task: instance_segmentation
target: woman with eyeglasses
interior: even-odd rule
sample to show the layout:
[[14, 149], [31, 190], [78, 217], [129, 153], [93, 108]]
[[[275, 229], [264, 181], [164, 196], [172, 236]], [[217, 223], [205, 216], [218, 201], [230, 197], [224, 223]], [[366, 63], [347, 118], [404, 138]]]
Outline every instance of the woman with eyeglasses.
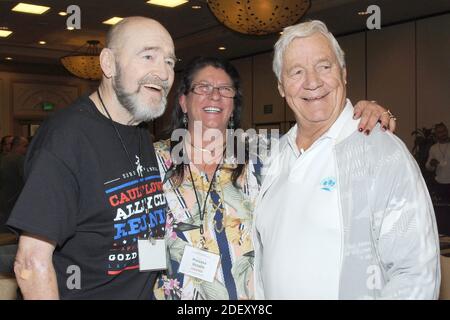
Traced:
[[[245, 138], [242, 144], [231, 147], [226, 138], [228, 132], [240, 128], [240, 117], [242, 109], [242, 95], [239, 74], [230, 62], [218, 58], [198, 57], [187, 65], [177, 89], [172, 121], [173, 139], [156, 142], [155, 147], [168, 206], [166, 230], [170, 264], [155, 283], [155, 299], [174, 299], [201, 300], [220, 299], [254, 299], [253, 280], [253, 251], [251, 231], [254, 202], [260, 188], [262, 165], [266, 159], [264, 155], [252, 158], [250, 145], [255, 142], [268, 147], [265, 137]], [[367, 129], [371, 129], [386, 110], [376, 104], [362, 102], [354, 109], [363, 109], [364, 123], [368, 123]]]

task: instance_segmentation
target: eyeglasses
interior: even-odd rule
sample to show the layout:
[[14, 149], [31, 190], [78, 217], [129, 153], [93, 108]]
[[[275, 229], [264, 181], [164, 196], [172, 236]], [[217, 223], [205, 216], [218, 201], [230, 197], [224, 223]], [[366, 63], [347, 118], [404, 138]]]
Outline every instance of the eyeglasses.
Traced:
[[199, 83], [193, 85], [190, 91], [194, 92], [195, 94], [204, 95], [210, 95], [213, 93], [214, 89], [218, 89], [219, 94], [223, 97], [227, 98], [231, 98], [235, 97], [236, 93], [236, 91], [234, 87], [230, 86], [222, 86], [216, 87], [211, 84], [205, 83]]

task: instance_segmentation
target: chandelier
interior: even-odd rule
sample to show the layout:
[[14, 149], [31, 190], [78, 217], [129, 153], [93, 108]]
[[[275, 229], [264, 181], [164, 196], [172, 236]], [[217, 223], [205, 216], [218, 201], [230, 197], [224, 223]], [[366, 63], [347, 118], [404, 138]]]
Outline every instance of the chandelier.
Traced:
[[75, 52], [69, 55], [65, 56], [61, 58], [61, 62], [66, 69], [71, 73], [76, 76], [80, 78], [92, 80], [100, 80], [102, 76], [102, 71], [100, 65], [99, 58], [100, 48], [98, 47], [100, 42], [96, 40], [89, 40], [86, 45], [85, 45]]
[[225, 1], [221, 0], [208, 0], [208, 5], [210, 9], [219, 21], [232, 30], [245, 34], [254, 35], [265, 35], [281, 31], [284, 27], [295, 24], [306, 12], [310, 6], [310, 0], [239, 0], [241, 1], [229, 0]]

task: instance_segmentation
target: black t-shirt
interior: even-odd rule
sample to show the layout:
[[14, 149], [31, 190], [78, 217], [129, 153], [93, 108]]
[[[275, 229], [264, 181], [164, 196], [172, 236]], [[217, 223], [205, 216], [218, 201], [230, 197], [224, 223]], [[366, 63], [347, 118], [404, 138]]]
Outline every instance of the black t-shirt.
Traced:
[[24, 183], [23, 175], [24, 157], [23, 155], [12, 152], [2, 157], [0, 164], [0, 232], [7, 232], [5, 224], [20, 193]]
[[[57, 243], [53, 258], [61, 299], [150, 299], [156, 274], [152, 272], [140, 272], [136, 239], [149, 237], [149, 227], [158, 228], [158, 233], [164, 233], [166, 201], [162, 191], [162, 184], [150, 135], [145, 126], [128, 126], [114, 123], [128, 152], [129, 158], [110, 120], [103, 116], [88, 97], [83, 97], [69, 107], [50, 118], [41, 126], [30, 147], [25, 166], [26, 183], [8, 222], [10, 227], [50, 239]], [[143, 178], [139, 179], [138, 171], [142, 173]]]

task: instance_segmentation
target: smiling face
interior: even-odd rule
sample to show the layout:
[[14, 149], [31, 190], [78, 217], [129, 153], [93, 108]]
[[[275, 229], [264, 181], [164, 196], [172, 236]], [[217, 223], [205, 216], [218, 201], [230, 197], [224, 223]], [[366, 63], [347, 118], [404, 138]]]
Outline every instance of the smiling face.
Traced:
[[316, 33], [308, 37], [294, 39], [289, 45], [283, 55], [283, 64], [281, 76], [281, 81], [278, 87], [281, 95], [286, 98], [287, 103], [293, 111], [300, 126], [309, 127], [330, 127], [338, 117], [345, 105], [346, 91], [345, 87], [346, 79], [346, 70], [341, 68], [337, 58], [328, 39], [320, 33]]
[[159, 116], [164, 112], [167, 101], [167, 95], [173, 83], [175, 59], [173, 42], [167, 31], [158, 22], [147, 19], [141, 19], [131, 22], [125, 26], [120, 36], [121, 41], [116, 41], [117, 47], [113, 49], [115, 61], [115, 74], [113, 78], [113, 88], [121, 105], [126, 108], [137, 122], [148, 121]]
[[[195, 93], [191, 90], [185, 95], [180, 96], [179, 102], [183, 112], [188, 114], [189, 122], [189, 129], [194, 128], [194, 121], [201, 121], [203, 129], [209, 129], [213, 128], [225, 132], [230, 118], [233, 111], [234, 102], [233, 98], [222, 97], [218, 89], [214, 88], [210, 94], [199, 94]], [[223, 69], [207, 66], [198, 71], [193, 78], [191, 88], [196, 85], [211, 85], [215, 87], [233, 87], [233, 83], [229, 75]]]

